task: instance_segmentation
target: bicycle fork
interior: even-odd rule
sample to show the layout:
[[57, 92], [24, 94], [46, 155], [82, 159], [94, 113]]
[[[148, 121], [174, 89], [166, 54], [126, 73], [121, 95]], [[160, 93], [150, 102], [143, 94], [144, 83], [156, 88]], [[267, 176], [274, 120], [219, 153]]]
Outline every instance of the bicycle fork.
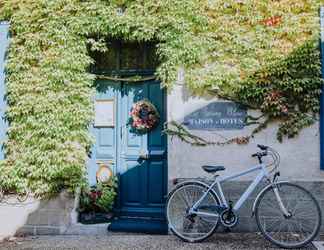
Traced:
[[275, 184], [273, 184], [273, 189], [275, 196], [280, 208], [281, 212], [284, 214], [285, 218], [287, 218], [291, 217], [291, 213], [287, 211], [287, 210], [283, 203], [279, 193], [278, 186]]
[[287, 210], [284, 204], [283, 203], [279, 193], [278, 185], [276, 183], [277, 178], [280, 176], [280, 172], [279, 171], [274, 174], [272, 182], [272, 187], [277, 201], [279, 205], [281, 211], [284, 215], [285, 218], [287, 218], [291, 217], [291, 213], [287, 211]]

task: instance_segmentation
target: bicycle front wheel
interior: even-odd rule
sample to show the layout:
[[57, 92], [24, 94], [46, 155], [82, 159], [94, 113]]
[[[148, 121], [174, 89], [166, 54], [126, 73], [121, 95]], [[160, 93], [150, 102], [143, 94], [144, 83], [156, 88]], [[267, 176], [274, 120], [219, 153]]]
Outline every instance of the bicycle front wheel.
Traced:
[[[278, 191], [278, 196], [275, 195], [274, 186], [269, 186], [257, 201], [255, 213], [258, 227], [266, 239], [280, 247], [287, 248], [299, 248], [305, 246], [315, 238], [319, 231], [321, 224], [321, 212], [319, 204], [311, 193], [302, 187], [288, 182], [282, 182], [275, 185]], [[282, 204], [288, 213], [289, 214], [284, 214], [283, 209]], [[279, 195], [282, 205], [278, 199]]]
[[[217, 227], [219, 219], [217, 212], [215, 210], [219, 204], [219, 200], [213, 191], [209, 191], [198, 207], [197, 211], [204, 213], [203, 215], [189, 214], [190, 208], [204, 195], [208, 188], [208, 186], [202, 183], [196, 182], [186, 182], [176, 187], [170, 194], [167, 203], [167, 218], [170, 229], [175, 235], [185, 241], [193, 243], [202, 241], [211, 235]], [[213, 214], [213, 217], [208, 215]]]

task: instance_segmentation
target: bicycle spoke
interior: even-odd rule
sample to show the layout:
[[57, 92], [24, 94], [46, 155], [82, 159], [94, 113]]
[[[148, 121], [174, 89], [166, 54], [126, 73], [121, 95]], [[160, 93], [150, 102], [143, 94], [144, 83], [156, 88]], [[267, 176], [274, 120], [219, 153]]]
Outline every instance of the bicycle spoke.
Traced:
[[258, 225], [261, 231], [269, 240], [282, 247], [301, 247], [311, 241], [315, 236], [320, 224], [320, 211], [317, 203], [308, 192], [296, 185], [288, 183], [280, 183], [278, 186], [279, 195], [282, 202], [287, 211], [289, 212], [290, 216], [284, 216], [277, 202], [273, 202], [276, 198], [274, 193], [269, 188], [266, 192], [260, 199], [257, 205], [256, 216]]
[[173, 195], [169, 198], [167, 206], [167, 214], [168, 222], [170, 226], [175, 234], [192, 242], [208, 237], [213, 232], [216, 227], [218, 223], [219, 217], [210, 217], [202, 215], [194, 215], [188, 214], [188, 208], [192, 207], [204, 195], [206, 195], [204, 199], [200, 202], [201, 207], [206, 207], [208, 212], [211, 213], [211, 211], [208, 211], [208, 207], [212, 207], [219, 204], [219, 203], [215, 196], [210, 193], [205, 194], [206, 188], [199, 184], [186, 184], [175, 191]]
[[276, 226], [278, 221], [278, 219], [272, 218], [270, 219], [274, 221], [269, 225], [271, 226], [266, 226], [265, 222], [266, 224], [266, 219], [264, 222], [264, 227], [267, 228], [267, 230], [271, 231], [270, 232], [272, 231], [268, 229], [271, 229], [269, 228], [273, 229], [273, 226]]
[[189, 203], [189, 202], [185, 196], [185, 194], [184, 196], [181, 192], [180, 194], [180, 198], [181, 196], [182, 202], [183, 200], [187, 208], [190, 206]]

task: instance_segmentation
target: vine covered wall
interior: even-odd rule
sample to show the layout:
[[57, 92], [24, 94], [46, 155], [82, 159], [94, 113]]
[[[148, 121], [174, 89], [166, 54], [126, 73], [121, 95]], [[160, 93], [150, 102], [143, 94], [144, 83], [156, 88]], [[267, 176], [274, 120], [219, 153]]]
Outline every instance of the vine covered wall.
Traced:
[[[5, 188], [21, 191], [29, 189], [37, 195], [52, 194], [58, 192], [63, 188], [73, 189], [84, 181], [86, 160], [88, 156], [91, 140], [88, 129], [93, 114], [91, 97], [93, 92], [92, 87], [95, 77], [88, 70], [93, 60], [89, 55], [88, 50], [106, 51], [105, 37], [109, 37], [131, 41], [158, 41], [157, 51], [160, 63], [156, 73], [163, 85], [171, 89], [176, 79], [179, 67], [186, 69], [186, 82], [193, 94], [203, 94], [207, 91], [224, 98], [232, 99], [262, 110], [266, 121], [279, 120], [278, 139], [294, 136], [304, 127], [314, 122], [319, 106], [319, 98], [321, 84], [318, 42], [319, 26], [318, 9], [321, 1], [283, 0], [278, 1], [226, 0], [203, 1], [195, 0], [140, 0], [116, 1], [96, 0], [4, 0], [0, 5], [0, 20], [8, 20], [11, 24], [11, 43], [7, 60], [7, 100], [8, 104], [7, 119], [10, 124], [5, 148], [6, 160], [0, 166], [0, 184]], [[261, 121], [259, 129], [266, 125]]]

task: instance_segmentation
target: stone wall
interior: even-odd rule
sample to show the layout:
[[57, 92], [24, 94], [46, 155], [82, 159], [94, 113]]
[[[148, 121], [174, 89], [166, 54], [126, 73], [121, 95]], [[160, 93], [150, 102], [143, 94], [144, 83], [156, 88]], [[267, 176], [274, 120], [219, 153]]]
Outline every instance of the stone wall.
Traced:
[[30, 213], [25, 224], [17, 231], [18, 234], [39, 235], [64, 234], [71, 224], [72, 219], [71, 215], [73, 210], [74, 204], [74, 199], [65, 193], [61, 193], [60, 195], [55, 198], [48, 200], [43, 200], [39, 202], [39, 206], [34, 212]]
[[[26, 215], [26, 220], [17, 227], [16, 232], [16, 235], [108, 235], [107, 229], [108, 225], [107, 223], [91, 225], [84, 225], [78, 222], [78, 198], [74, 198], [65, 191], [56, 197], [49, 200], [38, 201], [37, 205], [32, 212]], [[17, 216], [16, 212], [12, 212], [8, 211], [8, 217], [13, 218]], [[1, 207], [0, 209], [0, 216], [1, 214]], [[12, 235], [15, 233], [13, 230]]]

